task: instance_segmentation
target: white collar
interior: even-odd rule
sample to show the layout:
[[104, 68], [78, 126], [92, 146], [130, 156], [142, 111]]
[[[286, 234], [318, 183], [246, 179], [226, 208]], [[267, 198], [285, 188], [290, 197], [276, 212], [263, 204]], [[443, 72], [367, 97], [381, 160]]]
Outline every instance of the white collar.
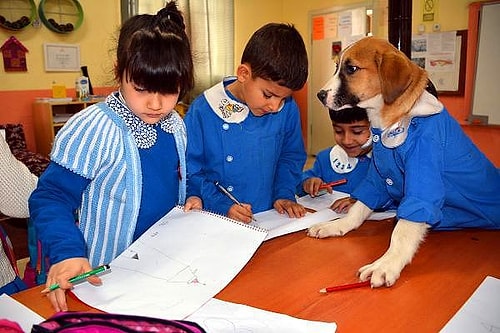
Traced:
[[222, 81], [205, 91], [204, 94], [209, 104], [216, 115], [227, 123], [240, 123], [248, 117], [250, 110], [246, 104], [236, 101], [233, 97], [229, 96], [225, 88], [228, 83], [233, 81], [237, 78], [233, 76], [234, 77], [227, 77]]

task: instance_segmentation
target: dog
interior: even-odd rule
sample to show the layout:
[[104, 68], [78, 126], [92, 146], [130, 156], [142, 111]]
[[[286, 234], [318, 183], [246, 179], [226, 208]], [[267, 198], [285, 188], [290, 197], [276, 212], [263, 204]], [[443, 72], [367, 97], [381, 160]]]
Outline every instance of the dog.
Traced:
[[437, 97], [427, 91], [429, 81], [427, 73], [386, 40], [373, 37], [366, 37], [350, 45], [342, 52], [334, 74], [316, 95], [329, 110], [338, 110], [355, 105], [366, 108], [372, 127], [373, 156], [369, 172], [351, 196], [357, 200], [342, 219], [315, 224], [307, 230], [308, 236], [319, 238], [342, 236], [361, 226], [375, 208], [379, 208], [390, 200], [397, 204], [396, 222], [387, 251], [375, 261], [360, 268], [358, 274], [361, 281], [370, 279], [371, 287], [392, 286], [396, 282], [405, 266], [409, 264], [423, 242], [429, 230], [450, 230], [468, 228], [500, 229], [500, 171], [486, 158], [463, 132], [459, 125], [449, 114]]

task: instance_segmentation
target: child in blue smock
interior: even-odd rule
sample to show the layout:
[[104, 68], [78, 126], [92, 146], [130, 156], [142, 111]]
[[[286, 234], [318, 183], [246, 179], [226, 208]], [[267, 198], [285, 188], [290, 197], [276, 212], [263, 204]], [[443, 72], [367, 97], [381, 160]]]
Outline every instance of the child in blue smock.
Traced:
[[[68, 311], [65, 292], [73, 286], [68, 280], [97, 266], [107, 264], [121, 253], [136, 239], [177, 204], [183, 204], [185, 199], [186, 166], [185, 161], [186, 133], [182, 118], [173, 110], [178, 101], [194, 86], [193, 64], [190, 43], [185, 31], [184, 20], [174, 1], [169, 3], [155, 15], [137, 15], [125, 22], [120, 31], [116, 55], [115, 75], [120, 89], [109, 95], [104, 102], [92, 105], [72, 117], [57, 134], [51, 153], [51, 163], [39, 179], [38, 186], [32, 194], [29, 202], [30, 214], [50, 264], [46, 282], [47, 287], [57, 283], [61, 288], [47, 293], [55, 311]], [[87, 279], [91, 284], [100, 284], [100, 280], [96, 275]], [[75, 223], [75, 212], [78, 212], [78, 224]]]
[[[350, 194], [366, 175], [371, 159], [371, 136], [370, 125], [367, 114], [365, 109], [358, 107], [354, 107], [338, 111], [329, 111], [330, 118], [332, 123], [336, 145], [321, 151], [317, 154], [314, 164], [312, 168], [304, 171], [302, 175], [302, 182], [299, 189], [299, 195], [308, 194], [312, 196], [317, 196], [320, 191], [320, 186], [325, 183], [346, 179], [347, 183], [341, 185], [335, 186], [335, 190]], [[345, 212], [355, 201], [353, 198], [347, 197], [334, 202], [331, 208], [339, 212]], [[327, 191], [331, 194], [332, 188], [328, 186]]]
[[[243, 222], [251, 222], [252, 214], [274, 208], [280, 213], [293, 217], [303, 217], [306, 209], [295, 201], [295, 190], [299, 183], [306, 156], [301, 130], [299, 110], [291, 95], [306, 83], [308, 72], [308, 63], [306, 50], [302, 37], [292, 25], [271, 23], [262, 27], [253, 34], [246, 46], [235, 76], [226, 78], [194, 100], [187, 113], [185, 119], [188, 137], [187, 156], [188, 181], [187, 195], [201, 198], [204, 208]], [[241, 203], [236, 203], [216, 186], [216, 181]], [[186, 204], [187, 211], [190, 206]]]

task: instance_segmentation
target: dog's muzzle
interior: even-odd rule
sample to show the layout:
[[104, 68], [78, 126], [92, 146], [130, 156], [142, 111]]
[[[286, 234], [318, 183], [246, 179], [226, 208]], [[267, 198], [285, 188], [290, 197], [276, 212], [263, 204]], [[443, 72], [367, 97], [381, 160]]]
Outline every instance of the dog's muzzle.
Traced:
[[323, 105], [326, 105], [326, 101], [328, 93], [328, 91], [324, 90], [320, 90], [317, 94], [318, 99], [320, 100]]

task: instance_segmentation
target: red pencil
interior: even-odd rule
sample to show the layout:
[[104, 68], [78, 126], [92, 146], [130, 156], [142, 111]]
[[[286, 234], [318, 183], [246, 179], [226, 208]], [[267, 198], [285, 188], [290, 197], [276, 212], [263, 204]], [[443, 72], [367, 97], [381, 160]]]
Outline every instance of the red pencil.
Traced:
[[328, 183], [324, 183], [320, 185], [319, 189], [326, 189], [327, 187], [331, 187], [344, 184], [347, 183], [347, 179], [339, 179], [341, 180], [333, 181]]
[[345, 290], [363, 287], [366, 286], [371, 286], [371, 281], [369, 280], [367, 281], [359, 282], [355, 283], [342, 285], [324, 288], [319, 291], [321, 293], [325, 293], [337, 291]]

